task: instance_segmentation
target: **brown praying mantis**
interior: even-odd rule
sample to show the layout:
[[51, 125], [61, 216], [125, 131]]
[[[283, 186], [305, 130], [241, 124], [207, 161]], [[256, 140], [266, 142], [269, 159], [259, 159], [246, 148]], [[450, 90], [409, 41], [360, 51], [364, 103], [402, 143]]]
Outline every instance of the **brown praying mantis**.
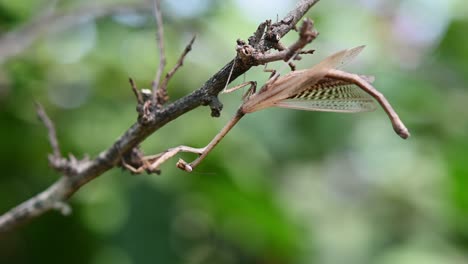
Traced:
[[[189, 164], [180, 158], [176, 166], [186, 171], [191, 172], [241, 119], [244, 115], [271, 107], [278, 107], [314, 111], [337, 112], [350, 113], [372, 111], [376, 109], [373, 98], [380, 104], [388, 116], [396, 133], [404, 139], [409, 137], [410, 133], [385, 97], [371, 85], [373, 77], [358, 75], [338, 70], [341, 66], [353, 59], [363, 50], [364, 46], [340, 51], [328, 57], [318, 64], [309, 69], [292, 72], [280, 77], [276, 74], [257, 92], [255, 82], [250, 82], [251, 86], [243, 97], [243, 102], [233, 117], [212, 140], [205, 148], [193, 148], [185, 146], [179, 146], [153, 156], [143, 157], [143, 166], [138, 169], [132, 168], [128, 165], [123, 164], [132, 171], [138, 173], [144, 171], [156, 171], [163, 162], [180, 152], [188, 152], [195, 153], [200, 156]], [[244, 84], [224, 91], [231, 92], [245, 86]]]

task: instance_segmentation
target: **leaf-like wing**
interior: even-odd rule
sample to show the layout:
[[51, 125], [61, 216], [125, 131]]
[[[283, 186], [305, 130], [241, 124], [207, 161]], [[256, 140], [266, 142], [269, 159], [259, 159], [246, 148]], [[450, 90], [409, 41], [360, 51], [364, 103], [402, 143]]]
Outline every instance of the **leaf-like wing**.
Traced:
[[345, 65], [347, 64], [360, 54], [365, 47], [365, 45], [361, 45], [361, 46], [356, 47], [348, 50], [345, 55], [340, 62], [335, 68], [340, 68]]
[[271, 89], [260, 90], [260, 92], [254, 96], [251, 96], [249, 100], [245, 101], [242, 107], [243, 111], [246, 113], [254, 112], [274, 105], [280, 101], [295, 95], [305, 90], [319, 82], [329, 71], [331, 69], [342, 66], [357, 56], [362, 51], [365, 46], [360, 46], [352, 49], [343, 50], [328, 57], [310, 69], [294, 72], [281, 77], [273, 83]]
[[372, 111], [376, 109], [376, 106], [372, 97], [357, 86], [353, 84], [344, 81], [327, 78], [324, 78], [308, 89], [279, 102], [273, 104], [278, 107], [315, 111], [338, 112], [352, 113]]

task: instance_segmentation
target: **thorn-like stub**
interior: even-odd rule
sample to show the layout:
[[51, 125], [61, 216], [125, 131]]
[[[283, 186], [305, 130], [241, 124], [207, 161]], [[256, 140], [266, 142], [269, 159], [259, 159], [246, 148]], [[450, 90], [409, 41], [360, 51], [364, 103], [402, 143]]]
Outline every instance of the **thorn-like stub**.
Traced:
[[219, 100], [217, 96], [213, 96], [210, 101], [209, 105], [211, 110], [211, 116], [214, 117], [220, 117], [222, 109], [223, 109], [223, 105], [220, 100]]
[[176, 165], [178, 168], [183, 170], [187, 172], [192, 172], [193, 170], [193, 169], [188, 163], [181, 159], [179, 159]]
[[67, 216], [71, 214], [72, 212], [72, 210], [70, 206], [66, 203], [62, 201], [57, 201], [53, 204], [53, 208], [59, 211], [62, 215]]
[[246, 45], [246, 42], [243, 40], [239, 39], [238, 38], [236, 42], [237, 44], [237, 45], [241, 46]]

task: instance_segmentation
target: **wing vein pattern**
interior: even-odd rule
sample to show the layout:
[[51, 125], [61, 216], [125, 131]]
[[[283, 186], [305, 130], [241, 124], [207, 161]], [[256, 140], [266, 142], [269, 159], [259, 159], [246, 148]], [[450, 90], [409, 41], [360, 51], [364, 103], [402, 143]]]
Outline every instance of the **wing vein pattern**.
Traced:
[[324, 78], [307, 89], [282, 101], [276, 103], [275, 106], [279, 107], [314, 111], [337, 112], [353, 113], [356, 112], [366, 112], [375, 110], [376, 108], [373, 98], [357, 86], [348, 82], [328, 78]]

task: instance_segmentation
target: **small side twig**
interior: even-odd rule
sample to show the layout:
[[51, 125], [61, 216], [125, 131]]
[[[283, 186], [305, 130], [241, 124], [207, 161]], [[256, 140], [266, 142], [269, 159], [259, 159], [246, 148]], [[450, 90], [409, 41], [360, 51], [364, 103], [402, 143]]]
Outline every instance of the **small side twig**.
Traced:
[[167, 87], [168, 83], [173, 76], [176, 72], [183, 64], [185, 58], [187, 54], [191, 51], [193, 43], [194, 43], [196, 36], [194, 35], [183, 51], [178, 60], [176, 64], [166, 75], [163, 81], [162, 81], [158, 91], [160, 99], [161, 100], [165, 100], [160, 103], [165, 103], [168, 99], [167, 91]]
[[52, 154], [48, 155], [48, 160], [51, 167], [67, 176], [70, 176], [76, 174], [80, 165], [85, 162], [89, 161], [88, 157], [84, 157], [84, 159], [80, 160], [76, 159], [72, 154], [69, 154], [69, 159], [67, 159], [61, 155], [61, 153], [56, 133], [55, 127], [52, 121], [48, 116], [43, 107], [40, 103], [36, 102], [37, 115], [48, 131], [48, 136], [49, 140], [52, 150]]
[[143, 98], [141, 93], [137, 88], [136, 84], [132, 78], [129, 78], [129, 82], [131, 86], [132, 90], [134, 93], [136, 97], [138, 105], [144, 104], [143, 103]]
[[159, 66], [157, 70], [156, 75], [152, 83], [153, 97], [152, 104], [160, 106], [166, 101], [167, 93], [166, 91], [162, 91], [159, 86], [161, 81], [162, 74], [166, 65], [165, 51], [164, 44], [164, 39], [163, 24], [162, 15], [161, 15], [159, 2], [158, 0], [154, 0], [154, 15], [156, 20], [157, 26], [157, 39], [160, 57], [159, 58]]
[[36, 102], [35, 102], [37, 114], [39, 118], [47, 129], [48, 131], [48, 136], [49, 140], [52, 150], [52, 154], [55, 159], [59, 159], [61, 158], [61, 154], [56, 134], [56, 131], [53, 123], [46, 113], [43, 107], [40, 103]]

